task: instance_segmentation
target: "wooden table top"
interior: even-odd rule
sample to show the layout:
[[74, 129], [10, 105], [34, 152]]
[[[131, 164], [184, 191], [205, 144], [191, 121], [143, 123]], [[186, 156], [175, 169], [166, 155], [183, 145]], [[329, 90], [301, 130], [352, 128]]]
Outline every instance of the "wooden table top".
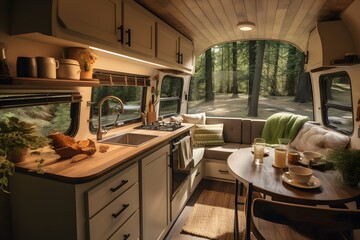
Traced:
[[253, 159], [253, 155], [251, 152], [251, 148], [242, 148], [231, 154], [228, 158], [227, 162], [230, 173], [239, 181], [246, 185], [248, 182], [252, 182], [254, 190], [264, 193], [273, 197], [273, 199], [289, 202], [304, 204], [314, 205], [318, 204], [323, 205], [331, 205], [342, 204], [347, 202], [356, 201], [359, 208], [360, 200], [360, 189], [356, 187], [343, 186], [336, 181], [337, 171], [333, 170], [321, 171], [314, 169], [313, 175], [321, 181], [321, 185], [319, 188], [311, 189], [306, 189], [294, 187], [283, 181], [281, 175], [282, 175], [281, 170], [272, 166], [274, 159], [274, 149], [269, 148], [269, 156], [264, 157], [264, 163], [259, 166], [252, 164]]

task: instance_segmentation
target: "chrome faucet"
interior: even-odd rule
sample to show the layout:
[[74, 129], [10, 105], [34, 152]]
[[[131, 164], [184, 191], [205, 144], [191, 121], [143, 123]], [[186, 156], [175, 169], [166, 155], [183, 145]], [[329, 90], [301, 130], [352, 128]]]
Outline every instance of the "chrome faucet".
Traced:
[[[123, 103], [121, 99], [115, 96], [107, 96], [100, 100], [100, 101], [98, 104], [98, 123], [97, 136], [97, 140], [102, 140], [102, 136], [106, 134], [107, 132], [107, 131], [104, 127], [103, 129], [101, 121], [102, 115], [102, 106], [105, 101], [108, 100], [112, 99], [118, 101], [121, 107], [121, 109], [119, 113], [118, 114], [123, 114], [124, 112], [124, 107]], [[118, 116], [115, 121], [114, 126], [114, 128], [117, 124], [117, 121], [119, 117], [119, 115]]]

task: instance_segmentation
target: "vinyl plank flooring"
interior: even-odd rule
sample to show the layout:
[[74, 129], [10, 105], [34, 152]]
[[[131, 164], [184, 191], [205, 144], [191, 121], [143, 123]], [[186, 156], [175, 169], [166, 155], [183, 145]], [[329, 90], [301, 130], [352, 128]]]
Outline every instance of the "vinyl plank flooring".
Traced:
[[235, 183], [231, 183], [209, 180], [203, 179], [191, 197], [183, 210], [165, 238], [167, 240], [203, 240], [208, 238], [203, 238], [190, 235], [182, 232], [182, 226], [184, 225], [191, 213], [194, 205], [203, 190], [210, 190], [217, 191], [221, 192], [234, 193], [235, 189]]

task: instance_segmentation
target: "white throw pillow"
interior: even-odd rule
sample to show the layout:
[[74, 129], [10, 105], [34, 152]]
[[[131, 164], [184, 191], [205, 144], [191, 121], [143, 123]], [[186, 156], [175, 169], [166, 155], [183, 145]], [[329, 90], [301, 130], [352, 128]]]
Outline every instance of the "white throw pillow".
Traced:
[[193, 114], [183, 114], [181, 115], [183, 119], [183, 122], [186, 123], [201, 124], [205, 124], [206, 118], [206, 116], [204, 112], [203, 113]]

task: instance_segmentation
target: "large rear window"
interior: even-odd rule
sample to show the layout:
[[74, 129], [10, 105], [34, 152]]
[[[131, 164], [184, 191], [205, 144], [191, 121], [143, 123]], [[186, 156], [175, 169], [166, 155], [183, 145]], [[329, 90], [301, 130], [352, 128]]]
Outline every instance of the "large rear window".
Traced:
[[190, 85], [189, 96], [188, 112], [192, 113], [205, 112], [207, 116], [253, 118], [266, 119], [271, 115], [278, 112], [288, 112], [305, 115], [313, 120], [312, 89], [309, 74], [303, 72], [304, 60], [304, 54], [298, 49], [291, 44], [274, 41], [240, 41], [215, 46], [200, 55], [196, 61], [196, 70]]

